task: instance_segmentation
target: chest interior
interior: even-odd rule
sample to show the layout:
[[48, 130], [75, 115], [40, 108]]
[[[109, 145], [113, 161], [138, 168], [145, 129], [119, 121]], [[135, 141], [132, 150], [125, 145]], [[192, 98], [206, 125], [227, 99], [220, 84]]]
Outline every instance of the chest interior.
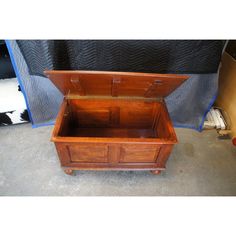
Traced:
[[123, 138], [169, 138], [171, 135], [171, 131], [168, 126], [170, 121], [167, 112], [166, 114], [165, 104], [161, 101], [148, 101], [133, 99], [135, 100], [117, 99], [114, 100], [110, 99], [99, 99], [92, 98], [88, 99], [67, 99], [64, 101], [65, 105], [65, 111], [60, 122], [60, 129], [58, 134], [59, 136], [80, 137], [106, 137], [110, 138], [114, 137]]
[[53, 138], [58, 140], [62, 137], [87, 138], [116, 138], [133, 139], [133, 141], [143, 140], [144, 141], [148, 139], [155, 141], [161, 139], [176, 141], [174, 130], [163, 98], [168, 95], [183, 82], [187, 79], [188, 76], [139, 73], [117, 72], [75, 71], [45, 71], [48, 77], [65, 96], [56, 123]]

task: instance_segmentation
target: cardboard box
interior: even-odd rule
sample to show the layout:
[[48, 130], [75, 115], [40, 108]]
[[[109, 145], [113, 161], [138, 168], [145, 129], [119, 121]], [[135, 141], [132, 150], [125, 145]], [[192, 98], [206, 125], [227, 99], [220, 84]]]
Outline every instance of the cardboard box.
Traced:
[[222, 57], [222, 65], [220, 69], [219, 80], [219, 91], [218, 96], [216, 101], [216, 105], [220, 107], [225, 111], [226, 111], [229, 116], [231, 124], [230, 126], [231, 132], [232, 130], [231, 135], [235, 142], [236, 138], [236, 59], [235, 59], [230, 55], [226, 52], [225, 52]]

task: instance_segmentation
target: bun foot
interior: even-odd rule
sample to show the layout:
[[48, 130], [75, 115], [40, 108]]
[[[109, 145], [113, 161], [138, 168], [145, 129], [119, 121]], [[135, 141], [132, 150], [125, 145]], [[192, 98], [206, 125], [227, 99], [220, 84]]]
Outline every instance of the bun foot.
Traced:
[[161, 170], [151, 170], [150, 172], [155, 175], [159, 175], [161, 172]]
[[71, 169], [64, 169], [64, 172], [68, 175], [73, 175], [73, 170]]

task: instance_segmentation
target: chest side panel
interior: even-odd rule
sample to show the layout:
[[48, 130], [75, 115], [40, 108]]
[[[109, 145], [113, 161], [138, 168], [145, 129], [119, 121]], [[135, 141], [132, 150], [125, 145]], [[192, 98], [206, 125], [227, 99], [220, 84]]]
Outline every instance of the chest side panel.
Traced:
[[108, 162], [108, 145], [104, 144], [95, 144], [97, 145], [91, 144], [74, 144], [72, 145], [68, 145], [67, 147], [69, 154], [71, 162], [84, 163], [104, 163]]
[[122, 144], [120, 147], [120, 155], [119, 162], [122, 163], [155, 163], [158, 156], [159, 150], [160, 150], [160, 146], [156, 145], [150, 145], [140, 144], [142, 145], [136, 144]]

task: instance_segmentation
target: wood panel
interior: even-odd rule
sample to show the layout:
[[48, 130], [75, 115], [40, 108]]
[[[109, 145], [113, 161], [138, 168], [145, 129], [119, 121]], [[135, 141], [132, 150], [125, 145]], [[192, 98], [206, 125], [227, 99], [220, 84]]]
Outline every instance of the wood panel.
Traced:
[[[79, 122], [80, 118], [80, 114], [82, 116], [81, 118], [86, 122], [90, 122], [90, 126], [93, 120], [92, 115], [94, 114], [95, 117], [99, 117], [99, 110], [100, 112], [101, 119], [105, 121], [105, 115], [107, 119], [107, 123], [105, 122], [103, 127], [107, 126], [111, 127], [130, 128], [148, 128], [152, 127], [155, 118], [153, 110], [160, 106], [159, 102], [152, 101], [146, 102], [148, 101], [139, 100], [135, 99], [133, 100], [117, 99], [119, 100], [105, 99], [70, 99], [69, 103], [74, 114], [75, 122], [75, 126], [80, 124], [83, 128], [83, 123]], [[100, 123], [98, 119], [98, 123], [94, 122], [94, 126], [98, 127]], [[91, 112], [91, 115], [87, 115], [85, 114]]]
[[96, 126], [101, 127], [105, 127], [110, 125], [110, 112], [109, 108], [107, 109], [103, 108], [105, 109], [94, 109], [78, 110], [74, 112], [74, 117], [75, 117], [78, 124], [78, 126], [83, 127], [87, 127], [85, 126], [92, 127]]
[[101, 107], [100, 105], [100, 108], [87, 108], [81, 107], [78, 109], [74, 109], [73, 115], [74, 119], [75, 126], [84, 127], [101, 127], [99, 128], [106, 127], [115, 127], [119, 126], [120, 122], [120, 111], [119, 107]]
[[122, 144], [121, 147], [120, 155], [120, 159], [119, 162], [123, 162], [130, 163], [134, 162], [136, 163], [140, 162], [141, 163], [149, 163], [156, 162], [157, 157], [160, 147], [156, 145], [147, 145], [127, 144]]
[[184, 75], [164, 74], [144, 73], [122, 72], [115, 72], [93, 71], [45, 71], [45, 73], [48, 77], [55, 85], [64, 95], [72, 94], [89, 95], [98, 95], [121, 96], [130, 96], [153, 97], [163, 97], [167, 96], [172, 92], [185, 81], [189, 77]]
[[90, 144], [73, 144], [67, 146], [70, 156], [71, 161], [73, 162], [92, 163], [100, 162], [104, 163], [108, 162], [108, 146], [105, 144], [98, 144], [94, 145]]
[[173, 125], [171, 120], [166, 106], [165, 102], [164, 100], [160, 107], [159, 111], [160, 113], [158, 117], [157, 115], [157, 120], [155, 124], [155, 128], [158, 133], [158, 137], [160, 137], [167, 140], [173, 140], [176, 144], [177, 142], [177, 138], [174, 130]]
[[159, 168], [166, 168], [166, 163], [170, 155], [173, 148], [173, 144], [165, 144], [167, 145], [162, 145], [160, 149], [160, 150], [157, 160], [157, 164]]

